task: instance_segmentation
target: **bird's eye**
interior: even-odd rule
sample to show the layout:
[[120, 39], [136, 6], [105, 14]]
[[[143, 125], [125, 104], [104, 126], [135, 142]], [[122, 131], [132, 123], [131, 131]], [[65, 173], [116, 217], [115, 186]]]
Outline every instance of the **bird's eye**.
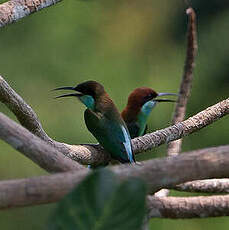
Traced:
[[153, 98], [153, 94], [152, 93], [147, 95], [144, 97], [145, 102], [146, 101], [151, 100]]

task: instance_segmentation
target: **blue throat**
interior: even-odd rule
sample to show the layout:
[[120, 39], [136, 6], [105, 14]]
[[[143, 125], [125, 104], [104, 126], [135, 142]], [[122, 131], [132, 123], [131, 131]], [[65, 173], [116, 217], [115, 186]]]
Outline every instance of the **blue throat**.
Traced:
[[139, 131], [138, 136], [142, 136], [144, 133], [146, 126], [147, 120], [153, 108], [156, 106], [157, 102], [156, 102], [152, 100], [147, 102], [142, 106], [140, 113], [139, 113], [137, 118], [137, 122], [140, 128]]
[[93, 97], [89, 95], [83, 95], [85, 96], [80, 96], [79, 99], [87, 108], [93, 110], [94, 112], [95, 106], [95, 101]]

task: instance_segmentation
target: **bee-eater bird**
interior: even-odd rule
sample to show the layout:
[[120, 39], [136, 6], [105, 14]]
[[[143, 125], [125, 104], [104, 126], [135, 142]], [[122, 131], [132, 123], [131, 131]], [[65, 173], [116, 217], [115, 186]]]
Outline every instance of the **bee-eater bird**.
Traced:
[[109, 96], [106, 92], [101, 84], [95, 81], [87, 81], [79, 84], [75, 87], [61, 87], [54, 90], [70, 90], [77, 91], [74, 93], [61, 95], [55, 98], [68, 97], [72, 96], [78, 98], [87, 108], [84, 113], [84, 117], [87, 128], [104, 148], [107, 151], [111, 154], [111, 157], [123, 163], [131, 163], [135, 162], [134, 155], [132, 151], [132, 147], [130, 135], [127, 127], [115, 105]]
[[127, 126], [130, 134], [131, 138], [133, 138], [144, 135], [146, 133], [147, 127], [147, 120], [152, 110], [156, 105], [157, 103], [162, 102], [176, 102], [175, 100], [165, 99], [158, 99], [158, 97], [163, 96], [169, 95], [178, 96], [178, 94], [170, 93], [158, 93], [153, 90], [153, 89], [145, 87], [140, 87], [142, 88], [137, 88], [129, 95], [127, 105], [122, 112], [121, 115]]

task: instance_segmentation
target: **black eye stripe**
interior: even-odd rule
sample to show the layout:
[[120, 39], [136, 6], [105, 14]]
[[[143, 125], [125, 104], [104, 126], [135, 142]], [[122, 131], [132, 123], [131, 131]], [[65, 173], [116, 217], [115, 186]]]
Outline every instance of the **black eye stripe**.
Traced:
[[152, 93], [147, 95], [144, 97], [144, 100], [150, 100], [154, 98], [152, 97], [154, 97]]

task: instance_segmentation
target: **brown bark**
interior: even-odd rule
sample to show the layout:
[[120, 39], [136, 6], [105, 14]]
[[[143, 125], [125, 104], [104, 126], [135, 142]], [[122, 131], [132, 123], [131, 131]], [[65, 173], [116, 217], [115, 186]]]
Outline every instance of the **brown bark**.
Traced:
[[[173, 115], [172, 124], [175, 124], [184, 120], [186, 111], [186, 108], [189, 96], [190, 96], [193, 76], [193, 71], [195, 64], [195, 58], [197, 51], [197, 47], [196, 24], [196, 20], [195, 11], [190, 7], [185, 11], [188, 16], [187, 42], [187, 50], [185, 63], [184, 70], [180, 87], [178, 100], [176, 104], [175, 110]], [[183, 139], [179, 139], [168, 143], [167, 154], [169, 156], [173, 156], [179, 154], [181, 150], [182, 140]], [[163, 189], [155, 194], [155, 195], [160, 197], [169, 195], [169, 190], [165, 189]]]
[[48, 7], [57, 3], [62, 0], [10, 0], [10, 1], [0, 4], [0, 27], [2, 27], [17, 21], [20, 19], [25, 17], [44, 8]]
[[[220, 178], [229, 176], [229, 145], [205, 149], [182, 154], [174, 157], [168, 157], [161, 159], [157, 159], [144, 162], [140, 165], [122, 165], [110, 167], [110, 168], [120, 179], [124, 180], [131, 177], [136, 177], [144, 180], [148, 186], [148, 190], [153, 193], [162, 188], [171, 188], [178, 184], [193, 180], [212, 178]], [[0, 209], [11, 207], [16, 207], [53, 202], [57, 201], [60, 199], [83, 179], [89, 171], [85, 170], [76, 171], [61, 173], [48, 176], [36, 177], [28, 179], [24, 179], [0, 182]]]
[[147, 202], [148, 206], [149, 218], [170, 218], [174, 219], [195, 218], [217, 217], [222, 216], [229, 216], [229, 195], [222, 195], [220, 196], [208, 196], [186, 197], [160, 197], [148, 196]]
[[175, 186], [174, 190], [175, 189], [179, 191], [192, 192], [211, 193], [228, 193], [229, 191], [229, 180], [228, 178], [224, 178], [222, 179], [217, 179], [201, 180], [186, 182], [186, 183]]
[[64, 172], [73, 170], [84, 169], [84, 167], [77, 163], [78, 162], [73, 161], [59, 152], [54, 148], [36, 136], [34, 135], [24, 128], [1, 113], [0, 114], [0, 138], [9, 144], [17, 150], [33, 161], [37, 164], [42, 168], [50, 172]]
[[[185, 63], [183, 76], [182, 77], [182, 81], [180, 87], [179, 96], [178, 101], [176, 105], [172, 121], [172, 124], [175, 124], [184, 120], [185, 116], [187, 103], [191, 92], [192, 81], [193, 77], [193, 72], [195, 64], [195, 59], [197, 51], [197, 45], [196, 24], [196, 18], [195, 11], [191, 8], [187, 8], [186, 12], [189, 18], [187, 37], [187, 51]], [[178, 154], [181, 150], [182, 139], [181, 139], [168, 143], [168, 155], [170, 156]]]

